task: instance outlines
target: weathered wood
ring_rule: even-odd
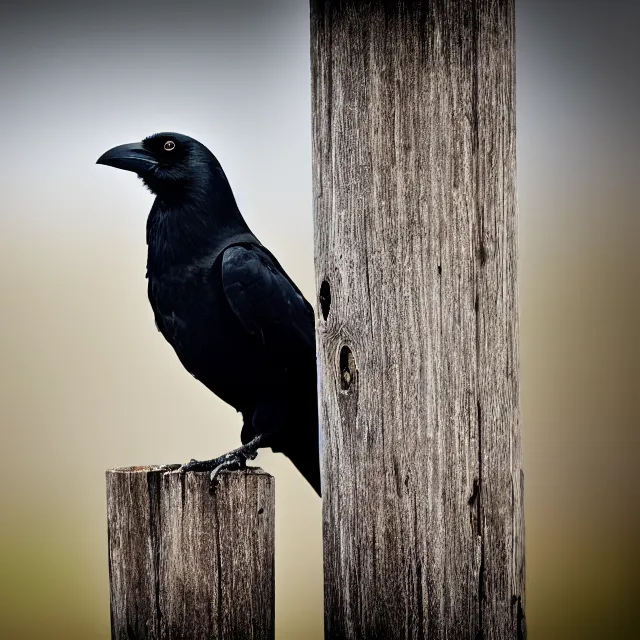
[[[311,0],[311,35],[315,252],[319,296],[318,347],[323,445],[322,477],[324,520],[325,622],[326,638],[518,639],[525,637],[523,511],[519,414],[516,196],[514,0],[402,1]]]
[[[143,467],[111,470],[107,472],[107,496],[112,639],[119,640],[273,639],[274,632],[274,479],[259,469],[250,469],[243,472],[223,472],[213,496],[209,492],[209,473],[172,474]]]

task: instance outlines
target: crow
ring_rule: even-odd
[[[204,461],[193,460],[179,467],[180,472],[203,470],[211,471],[212,485],[220,469],[244,468],[247,460],[256,458],[258,448],[267,447],[286,454],[320,496],[315,325],[313,308],[270,251],[258,241],[241,215],[229,183],[218,160],[203,144],[183,134],[158,132],[140,142],[117,146],[104,153],[96,163],[134,172],[156,197],[146,222],[148,295],[158,329],[170,344],[187,371],[242,415],[241,446],[224,456]]]

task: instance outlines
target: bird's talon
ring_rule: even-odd
[[[246,458],[244,455],[236,453],[226,454],[224,461],[214,468],[210,475],[210,491],[212,494],[218,483],[218,477],[223,470],[241,470],[246,468]]]

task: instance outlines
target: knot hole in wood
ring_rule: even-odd
[[[355,383],[357,371],[355,358],[350,348],[345,344],[340,351],[340,381],[342,390],[349,391]]]
[[[322,316],[325,321],[327,320],[329,314],[331,303],[331,294],[330,285],[328,281],[324,279],[321,284],[319,294],[319,302]]]

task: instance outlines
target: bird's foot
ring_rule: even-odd
[[[182,474],[182,473],[198,471],[210,471],[218,466],[225,460],[226,456],[220,456],[220,457],[209,460],[200,461],[193,459],[186,463],[178,466],[173,472]]]
[[[241,470],[245,468],[247,460],[252,460],[256,458],[259,448],[264,445],[265,436],[259,435],[248,443],[222,456],[209,460],[203,461],[191,460],[174,471],[176,473],[184,473],[194,471],[211,471],[210,480],[212,490],[216,486],[218,476],[222,470]]]

